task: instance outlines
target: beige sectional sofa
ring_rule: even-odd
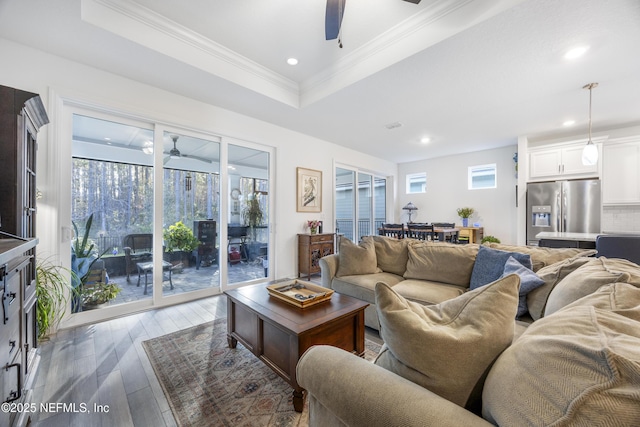
[[[333,268],[330,284],[344,290],[358,290],[363,297],[372,297],[384,344],[374,364],[331,346],[314,346],[304,354],[297,366],[297,379],[307,392],[311,426],[518,426],[640,426],[640,266],[625,260],[587,257],[533,248],[517,248],[530,253],[537,275],[544,283],[528,294],[529,323],[515,324],[514,319],[518,309],[522,276],[509,274],[485,286],[463,291],[455,297],[441,302],[430,306],[415,302],[395,291],[404,278],[400,274],[392,273],[397,282],[391,285],[381,282],[374,284],[370,294],[365,275],[374,280],[391,273],[379,272],[356,275],[336,276],[338,257],[325,261],[324,269]],[[437,281],[425,281],[424,287],[459,286]]]
[[[370,306],[365,310],[365,325],[377,330],[379,326],[374,291],[377,282],[383,282],[393,287],[395,291],[409,300],[427,305],[436,304],[459,296],[466,292],[469,288],[479,246],[474,244],[460,245],[427,242],[410,239],[396,239],[384,236],[366,236],[358,246],[346,239],[341,240],[339,253],[322,258],[320,262],[322,285],[336,291],[368,302]],[[541,248],[512,246],[493,243],[486,246],[494,249],[529,254],[534,271],[568,258],[589,256],[594,254],[593,250]],[[534,302],[535,307],[540,306]]]

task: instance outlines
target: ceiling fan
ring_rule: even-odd
[[[339,36],[346,0],[327,0],[325,20],[325,32],[326,40],[334,40]],[[419,4],[421,0],[403,0],[412,3]],[[339,43],[341,48],[343,46]]]
[[[212,161],[203,157],[194,156],[185,154],[183,154],[178,150],[177,145],[177,141],[180,137],[177,135],[170,135],[173,142],[173,148],[169,152],[163,154],[168,154],[163,161],[164,166],[172,159],[184,158],[197,160],[203,162],[208,163],[212,163]]]

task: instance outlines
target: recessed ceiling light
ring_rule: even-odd
[[[567,127],[572,126],[575,124],[575,120],[568,120],[564,122],[563,121],[563,126]]]
[[[105,137],[104,140],[109,141],[112,139],[108,137]]]
[[[428,137],[424,137],[422,138],[421,138],[420,142],[424,144],[429,143],[431,139]]]
[[[293,58],[288,58],[287,61],[288,64],[294,66],[292,65],[296,65],[298,64],[298,60],[297,59],[292,57]]]
[[[575,47],[567,51],[564,56],[565,59],[575,59],[583,55],[589,50],[590,46],[581,46]]]

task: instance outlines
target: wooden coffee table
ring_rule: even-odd
[[[293,387],[293,402],[295,411],[302,412],[304,400],[303,389],[298,385],[296,377],[296,366],[299,359],[306,350],[314,345],[332,345],[364,357],[365,343],[364,309],[370,304],[348,296],[334,293],[330,300],[305,308],[299,308],[269,295],[265,283],[225,291],[228,303],[228,344],[230,348],[235,348],[239,340],[242,344]]]

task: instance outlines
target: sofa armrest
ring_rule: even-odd
[[[311,403],[314,400],[346,426],[389,426],[389,425],[456,427],[463,426],[493,426],[489,422],[440,396],[385,369],[343,350],[329,346],[315,346],[306,351],[297,365],[297,381],[306,390]],[[311,412],[310,419],[321,425],[323,421]]]
[[[321,258],[319,261],[319,265],[321,270],[321,283],[323,287],[330,288],[334,277],[338,269],[339,261],[339,254],[333,254]]]

